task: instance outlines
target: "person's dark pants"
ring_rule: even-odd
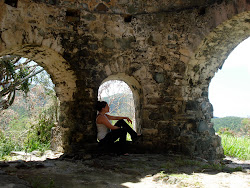
[[[127,134],[128,132],[130,135],[132,140],[136,139],[137,135],[137,134],[124,120],[120,120],[116,122],[115,126],[120,127],[120,129],[112,130],[101,140],[100,139],[100,144],[105,146],[109,148],[109,150],[119,152],[117,153],[124,153],[125,151],[125,146]],[[119,142],[115,144],[114,142],[118,139],[119,137]],[[118,151],[117,150],[118,148]]]

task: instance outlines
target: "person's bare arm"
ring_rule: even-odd
[[[106,127],[112,130],[118,129],[121,127],[114,126],[110,123],[106,117],[102,116],[98,116],[96,122],[96,123],[100,124],[104,124]]]
[[[114,120],[118,120],[125,119],[130,123],[132,124],[132,120],[130,118],[121,116],[115,116],[107,115],[107,114],[105,115],[109,118],[107,119]]]

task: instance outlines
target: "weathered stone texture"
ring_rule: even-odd
[[[96,141],[95,124],[95,106],[99,86],[105,81],[113,79],[119,79],[125,81],[131,88],[134,95],[136,110],[137,131],[144,134],[143,142],[144,150],[163,152],[170,150],[212,159],[223,156],[219,137],[215,135],[211,119],[213,110],[208,98],[208,86],[210,81],[227,56],[239,42],[250,36],[250,6],[247,0],[233,1],[181,1],[163,0],[157,1],[133,0],[87,0],[83,1],[49,0],[19,0],[16,7],[0,1],[0,55],[14,54],[33,59],[47,70],[56,86],[56,91],[61,102],[61,112],[59,125],[64,129],[63,145],[66,152],[71,152],[87,143]]]

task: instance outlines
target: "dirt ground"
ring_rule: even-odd
[[[24,188],[28,187],[47,188],[113,188],[142,188],[152,188],[165,187],[169,188],[176,187],[191,187],[214,188],[246,188],[250,187],[250,161],[242,161],[232,158],[227,157],[220,161],[209,162],[203,159],[198,158],[192,159],[185,156],[169,154],[168,155],[156,154],[130,154],[127,156],[103,155],[93,157],[87,156],[83,159],[75,159],[63,157],[58,153],[54,153],[50,151],[45,155],[38,157],[34,155],[24,155],[22,154],[12,157],[11,161],[0,161],[0,187],[9,188]]]

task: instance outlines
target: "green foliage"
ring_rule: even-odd
[[[49,79],[49,75],[43,75],[43,79],[39,84],[39,79],[35,80],[37,85],[32,84],[30,87],[29,85],[30,91],[25,99],[21,92],[17,91],[15,103],[7,109],[2,111],[0,114],[0,131],[1,135],[0,140],[0,159],[8,155],[12,151],[23,151],[30,152],[36,150],[44,151],[50,148],[51,134],[51,129],[58,120],[59,106],[59,102],[55,94],[54,87],[53,83],[45,79]],[[40,78],[39,76],[36,77]]]
[[[54,89],[54,85],[51,79],[50,80],[50,76],[51,75],[47,74],[48,73],[44,71],[38,74],[33,77],[32,76],[32,80],[35,84],[36,85],[41,85],[43,87],[45,94],[51,96],[55,92]]]
[[[223,118],[213,118],[212,121],[214,124],[214,128],[216,132],[218,132],[220,128],[228,128],[232,130],[239,131],[240,131],[240,128],[241,122],[243,119],[244,118],[236,117],[225,117]]]
[[[51,135],[51,129],[54,125],[54,118],[47,113],[47,110],[44,110],[39,116],[38,123],[31,126],[28,133],[27,138],[27,139],[25,142],[25,150],[29,152],[35,150],[39,150],[44,151],[48,149],[49,149],[50,145]]]
[[[221,134],[222,141],[222,145],[224,150],[224,154],[228,156],[234,157],[245,160],[250,160],[250,137],[247,136],[243,137],[237,137],[230,134]]]
[[[9,155],[11,151],[20,151],[22,148],[20,144],[20,142],[18,142],[18,140],[12,138],[13,135],[6,136],[4,133],[0,132],[0,159],[4,158],[4,156],[8,156]]]
[[[31,73],[29,71],[27,68],[23,67],[21,67],[17,72],[15,75],[15,80],[19,80],[18,81],[24,78]],[[28,79],[27,79],[21,84],[20,89],[21,90],[24,92],[25,96],[27,96],[27,94],[29,91],[29,86],[32,84],[29,82],[32,82]]]
[[[12,122],[13,126],[9,128],[9,130],[5,132],[0,132],[0,159],[5,157],[9,155],[11,151],[20,151],[25,150],[26,152],[30,152],[36,150],[44,151],[49,149],[50,147],[51,135],[51,129],[54,125],[55,120],[55,116],[50,114],[52,114],[50,110],[50,108],[46,110],[45,110],[39,115],[38,122],[36,123],[30,124],[30,122],[27,122],[27,117],[23,117],[21,120],[16,123]]]
[[[250,158],[250,119],[248,118],[230,117],[227,117],[223,118],[216,118],[212,119],[213,124],[214,122],[214,127],[215,129],[221,137],[222,141],[222,145],[224,150],[224,154],[228,156],[234,157],[245,160],[249,160]]]
[[[249,137],[250,135],[250,118],[246,118],[242,120],[242,125],[240,129],[241,129],[241,132],[246,133]]]
[[[4,110],[9,108],[13,103],[15,99],[16,95],[16,91],[23,91],[25,95],[26,96],[30,89],[30,87],[32,80],[31,78],[35,75],[43,71],[42,67],[39,71],[39,66],[34,62],[28,59],[12,55],[6,55],[8,56],[0,57],[0,110]]]
[[[232,136],[236,135],[234,134],[236,133],[228,128],[220,128],[218,132],[218,134],[222,135],[221,134]]]
[[[231,117],[225,117],[223,118],[213,118],[211,121],[213,122],[215,131],[221,133],[226,132],[235,135],[249,135],[250,131],[250,122],[249,118]]]
[[[129,94],[118,93],[108,97],[104,97],[103,100],[107,102],[109,105],[110,109],[110,113],[112,113],[114,115],[122,115],[130,117],[133,116],[135,110],[131,109],[132,106],[130,101],[133,101],[133,96]],[[132,114],[131,112],[132,110]]]
[[[248,118],[230,117],[226,117],[224,118],[216,118],[212,119],[213,124],[214,122],[214,127],[215,129],[221,137],[221,140],[222,146],[224,150],[224,154],[228,156],[234,157],[245,160],[249,160],[250,158],[250,139],[249,135],[250,131],[250,119]]]

